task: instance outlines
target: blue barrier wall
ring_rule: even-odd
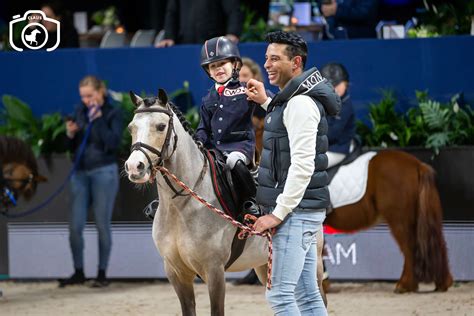
[[[97,49],[67,49],[50,52],[10,52],[0,53],[0,95],[11,94],[20,98],[31,106],[36,115],[57,111],[68,113],[79,99],[77,85],[80,79],[87,74],[95,74],[107,81],[109,88],[118,91],[134,90],[136,92],[156,93],[159,86],[171,92],[181,87],[184,80],[188,80],[196,104],[212,84],[199,65],[200,45],[184,45],[163,49],[145,48]],[[460,36],[428,39],[384,40],[359,40],[310,43],[307,67],[314,65],[320,67],[331,60],[344,63],[350,72],[352,84],[351,90],[358,117],[362,117],[366,112],[367,103],[380,99],[379,89],[393,88],[401,101],[401,110],[414,102],[414,90],[428,89],[432,96],[441,100],[446,100],[455,93],[464,92],[467,100],[474,100],[474,86],[470,80],[474,77],[474,67],[472,59],[474,55],[474,37]],[[241,55],[251,57],[263,65],[266,43],[240,44]]]

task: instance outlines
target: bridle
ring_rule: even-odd
[[[28,185],[34,181],[34,176],[31,172],[26,178],[22,179],[8,178],[4,177],[3,171],[3,167],[0,166],[0,201],[3,208],[7,211],[9,207],[16,206],[17,200],[18,192],[24,190]],[[17,189],[14,189],[11,184],[13,182],[20,182],[21,186]]]
[[[131,152],[137,150],[142,152],[145,156],[149,164],[150,168],[150,182],[154,181],[156,177],[156,171],[163,165],[164,161],[168,160],[174,153],[176,151],[178,139],[177,133],[175,131],[174,127],[173,118],[174,112],[170,108],[168,104],[166,104],[166,109],[156,108],[146,108],[138,109],[134,111],[135,114],[140,113],[161,113],[165,114],[169,116],[168,127],[164,143],[161,149],[161,151],[147,144],[140,142],[133,143],[131,147]],[[186,194],[182,194],[183,190],[178,192],[163,172],[161,173],[165,181],[175,194],[173,198],[177,196],[186,196]],[[173,148],[171,152],[167,157],[163,157],[163,153],[167,151],[171,141],[171,134],[173,131]],[[158,159],[155,164],[145,150],[145,149],[157,155]]]
[[[178,137],[175,131],[173,121],[173,112],[167,104],[166,109],[156,108],[146,108],[138,109],[134,111],[135,114],[140,113],[161,113],[165,114],[169,116],[168,127],[164,143],[161,149],[161,151],[147,144],[140,142],[133,143],[131,147],[131,152],[138,150],[142,152],[145,156],[150,166],[151,170],[151,175],[150,179],[152,182],[156,174],[156,167],[162,165],[164,161],[169,159],[174,153],[176,149],[177,145]],[[163,153],[167,151],[171,141],[171,135],[172,131],[174,135],[173,144],[173,148],[170,154],[165,158],[163,157]],[[149,155],[144,149],[146,149],[154,154],[158,156],[158,160],[154,164]]]

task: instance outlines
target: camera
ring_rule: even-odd
[[[57,48],[60,42],[60,22],[54,19],[46,17],[46,15],[40,10],[28,10],[21,18],[21,15],[17,15],[13,16],[13,20],[9,23],[10,32],[9,33],[9,42],[12,48],[20,52],[25,49],[36,50],[44,48],[49,52]],[[50,34],[46,28],[41,22],[45,21],[56,24],[56,41],[52,44],[47,45]],[[13,34],[18,34],[20,31],[20,39],[16,38]],[[44,47],[50,45],[52,47]]]

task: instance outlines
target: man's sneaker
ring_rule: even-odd
[[[157,198],[148,204],[143,210],[144,215],[149,219],[153,221],[157,210],[159,205],[159,199]]]

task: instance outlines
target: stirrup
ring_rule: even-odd
[[[258,204],[252,199],[248,200],[243,203],[243,212],[244,216],[248,214],[256,217],[257,218],[261,216],[262,214],[261,210]]]
[[[149,219],[153,221],[156,213],[158,209],[159,203],[159,199],[157,198],[148,204],[143,210],[144,215]]]

